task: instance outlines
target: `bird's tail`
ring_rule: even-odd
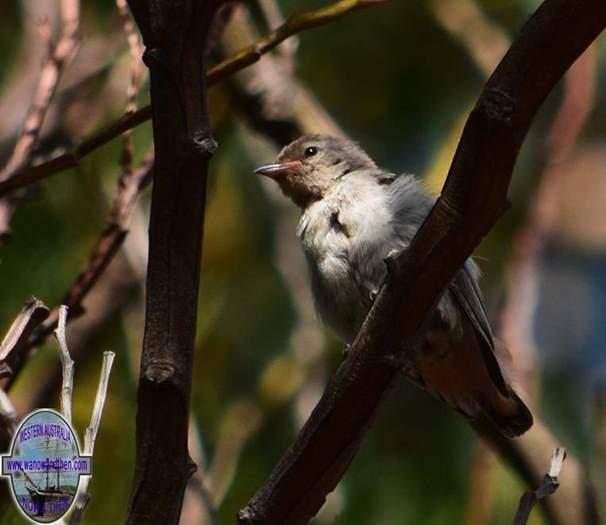
[[[508,398],[503,397],[503,399],[496,402],[489,403],[482,407],[482,411],[489,421],[493,423],[502,433],[508,437],[516,437],[527,431],[533,425],[533,417],[527,406],[512,388],[508,386],[509,394]]]
[[[516,437],[528,430],[533,425],[533,418],[529,409],[503,376],[494,354],[489,350],[485,351],[479,345],[462,342],[458,344],[451,342],[447,352],[422,352],[418,357],[417,364],[420,375],[418,379],[421,386],[435,394],[469,419],[476,420],[486,419],[508,437]],[[484,355],[490,351],[490,356]]]

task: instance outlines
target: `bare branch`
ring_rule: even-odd
[[[2,420],[7,431],[9,436],[13,436],[17,429],[18,423],[17,413],[15,408],[10,398],[6,392],[2,389],[0,389],[0,417]]]
[[[4,375],[10,375],[14,369],[14,364],[23,351],[28,338],[34,329],[48,316],[49,309],[40,301],[32,297],[24,306],[22,310],[12,324],[0,345],[0,373]],[[7,438],[11,438],[17,427],[17,414],[13,404],[4,389],[0,388],[0,421]]]
[[[122,245],[128,233],[128,221],[134,208],[139,193],[151,183],[154,163],[153,155],[150,151],[141,165],[127,177],[121,176],[118,182],[118,190],[107,219],[107,225],[100,235],[91,252],[87,263],[84,269],[77,277],[64,297],[62,301],[70,310],[67,322],[71,321],[83,313],[82,302],[100,278],[107,267]],[[48,309],[43,323],[38,327],[29,331],[26,338],[22,340],[22,350],[15,354],[11,360],[11,368],[0,372],[0,376],[9,377],[8,387],[10,387],[20,372],[30,352],[35,348],[41,345],[56,327],[59,317],[59,311],[56,307],[48,315]]]
[[[343,132],[331,116],[318,102],[310,91],[294,76],[289,68],[284,66],[284,62],[268,55],[265,60],[242,72],[233,82],[235,87],[232,91],[233,100],[236,106],[254,129],[283,145],[303,134],[321,131],[328,134],[343,135]],[[257,40],[257,35],[249,20],[246,7],[241,5],[234,10],[231,23],[226,29],[223,41],[224,52],[230,54],[247,42]]]
[[[553,452],[550,465],[550,469],[543,479],[539,487],[534,491],[529,491],[524,493],[520,500],[518,509],[513,521],[513,525],[526,525],[533,507],[541,500],[547,496],[553,494],[559,486],[559,478],[563,463],[566,458],[566,452],[564,448],[556,448]]]
[[[346,359],[340,366],[315,410],[296,440],[283,457],[268,480],[239,515],[239,524],[306,523],[315,514],[346,471],[375,415],[378,406],[398,377],[409,352],[415,347],[416,335],[440,293],[506,208],[506,194],[519,149],[536,112],[555,84],[566,70],[606,26],[606,4],[601,0],[546,0],[527,23],[489,80],[468,120],[441,196],[410,246],[391,263],[388,276]]]
[[[475,0],[433,0],[431,4],[435,15],[441,24],[459,41],[463,44],[479,68],[486,77],[490,75],[507,50],[511,42],[503,30],[484,16]]]
[[[27,342],[32,333],[49,315],[49,310],[42,302],[35,298],[31,298],[24,306],[18,317],[14,320],[5,337],[0,345],[0,377],[5,377],[13,374],[15,367],[15,363],[21,360],[22,354],[27,348]]]
[[[68,307],[62,304],[59,308],[58,328],[55,331],[55,336],[59,345],[62,370],[61,407],[61,411],[68,423],[72,423],[72,405],[74,366],[74,362],[71,357],[69,351],[66,336],[66,322],[68,311]]]
[[[107,350],[103,355],[103,359],[101,373],[94,405],[90,423],[86,430],[84,444],[84,454],[89,455],[93,455],[94,451],[94,447],[99,428],[102,415],[107,394],[107,390],[115,353]]]
[[[143,66],[141,59],[143,52],[143,47],[141,42],[133,20],[129,11],[126,0],[115,0],[122,20],[124,31],[126,35],[129,47],[130,57],[130,76],[127,91],[127,104],[126,113],[134,113],[137,109],[137,97],[140,85],[143,75]],[[124,133],[124,141],[121,158],[122,173],[124,177],[128,177],[132,171],[133,146],[132,129]]]
[[[102,367],[94,405],[89,425],[86,430],[85,434],[83,455],[93,456],[96,438],[98,433],[107,395],[107,390],[115,353],[107,350],[103,355]],[[76,525],[80,522],[85,509],[90,499],[88,491],[92,479],[91,475],[81,478],[76,496],[75,506],[70,517],[69,524]]]
[[[258,0],[258,4],[265,20],[265,24],[267,28],[277,27],[283,24],[285,19],[278,3],[276,0]],[[299,38],[295,35],[293,35],[283,43],[277,49],[281,57],[289,62],[289,66],[293,72],[296,66],[295,60],[296,58],[296,54],[299,44]]]
[[[86,298],[86,315],[80,317],[72,323],[74,317],[68,316],[70,348],[70,354],[72,358],[76,362],[85,360],[95,349],[95,345],[91,343],[100,329],[104,327],[114,316],[124,308],[133,304],[138,297],[137,290],[140,284],[140,277],[132,268],[123,252],[119,251],[98,282]],[[47,406],[49,401],[61,387],[62,375],[60,360],[49,363],[36,374],[36,380],[28,384],[27,388],[21,391],[18,400],[18,414],[25,414],[40,406]]]
[[[289,18],[284,25],[267,35],[254,45],[248,46],[209,70],[207,74],[207,86],[211,86],[256,62],[265,54],[290,36],[302,31],[329,23],[357,9],[383,4],[385,0],[341,0],[330,6],[307,13],[303,13]],[[119,119],[109,124],[72,149],[39,165],[16,171],[11,179],[0,182],[0,198],[18,189],[70,168],[78,166],[82,158],[103,146],[126,131],[139,125],[151,118],[151,107],[148,105],[135,112],[122,115]]]
[[[206,481],[206,458],[202,446],[198,423],[194,417],[190,417],[189,429],[188,446],[192,460],[198,465],[196,471],[189,480],[185,494],[183,506],[180,518],[180,525],[213,525],[216,523],[215,508],[211,500]]]
[[[21,135],[7,164],[0,172],[0,181],[5,181],[13,177],[18,173],[29,167],[38,141],[41,128],[65,65],[75,52],[78,47],[80,39],[78,34],[80,10],[79,0],[61,0],[61,29],[59,38],[56,44],[52,43],[47,24],[43,23],[41,27],[45,38],[49,43],[49,52],[41,71],[32,104],[26,117]],[[9,200],[0,201],[0,238],[10,234],[9,222],[14,210],[14,203]]]

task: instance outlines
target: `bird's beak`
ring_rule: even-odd
[[[276,163],[263,165],[254,170],[254,173],[264,175],[274,179],[280,176],[289,172],[297,172],[301,169],[302,165],[301,161],[297,160],[283,163]]]

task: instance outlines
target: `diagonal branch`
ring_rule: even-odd
[[[555,84],[574,61],[606,26],[606,4],[601,0],[546,0],[529,20],[487,83],[466,125],[441,196],[408,249],[389,262],[388,276],[346,359],[338,369],[311,417],[265,483],[239,515],[240,525],[289,523],[293,525],[307,523],[315,514],[346,471],[374,418],[377,408],[399,376],[408,352],[414,348],[417,334],[442,290],[507,207],[506,195],[517,155],[536,112]]]
[[[207,85],[211,86],[256,62],[266,53],[274,48],[290,36],[311,28],[320,26],[332,22],[350,12],[360,9],[382,4],[386,0],[340,0],[330,6],[313,11],[292,16],[281,26],[264,37],[258,42],[239,51],[229,58],[221,62],[207,72]],[[17,170],[10,180],[0,181],[0,197],[52,175],[71,168],[77,167],[82,159],[125,132],[151,119],[151,106],[148,105],[134,112],[127,112],[115,121],[109,124],[73,148],[39,165]]]
[[[18,316],[13,322],[0,346],[0,377],[13,375],[14,370],[17,362],[20,360],[23,353],[27,348],[29,338],[34,330],[49,316],[49,310],[39,299],[33,298],[26,302],[22,310]]]
[[[127,104],[126,113],[134,113],[137,109],[137,97],[143,75],[143,65],[141,62],[141,57],[143,53],[143,47],[133,19],[128,8],[126,0],[116,0],[117,5],[128,42],[130,58],[130,76],[127,91]],[[134,150],[134,144],[131,129],[123,134],[123,147],[120,161],[122,168],[123,177],[129,177],[132,171],[132,165]]]
[[[40,301],[32,297],[24,306],[19,314],[11,325],[0,345],[0,376],[12,373],[15,361],[22,352],[32,331],[48,316],[49,309]],[[4,389],[0,388],[0,422],[1,426],[0,441],[3,445],[7,444],[17,427],[17,416],[13,404]]]
[[[48,42],[49,51],[42,68],[31,106],[26,117],[21,135],[6,166],[0,172],[0,182],[9,180],[29,167],[38,143],[41,127],[55,92],[65,65],[75,52],[78,47],[80,39],[78,33],[80,13],[80,5],[79,0],[61,0],[60,5],[61,28],[58,41],[54,43],[49,33],[48,21],[41,23],[41,31]],[[0,200],[0,238],[4,237],[10,233],[9,223],[13,213],[15,204],[11,199]]]
[[[289,71],[284,72],[278,57],[272,56],[244,72],[235,79],[233,92],[238,108],[257,131],[282,145],[305,133],[317,133],[338,134],[342,133],[336,124],[296,76]],[[535,423],[532,429],[517,440],[507,440],[497,433],[487,433],[477,428],[493,449],[498,449],[502,460],[512,466],[521,478],[532,486],[539,482],[543,467],[537,460],[544,451],[558,446],[558,441],[547,429],[535,414]],[[583,487],[585,483],[585,476],[579,462],[569,456],[567,472],[557,497],[542,501],[544,508],[554,523],[566,524],[579,521],[583,514]],[[241,5],[233,14],[232,23],[226,32],[224,42],[228,51],[244,38],[251,40],[252,27]]]
[[[151,183],[154,165],[153,153],[149,152],[141,165],[127,176],[122,174],[118,182],[118,190],[107,219],[107,224],[100,234],[90,253],[86,266],[76,278],[66,293],[61,302],[69,308],[70,312],[67,323],[84,313],[82,302],[98,281],[122,245],[128,233],[128,221],[135,206],[138,195]],[[4,387],[9,389],[22,369],[30,352],[42,344],[57,326],[59,315],[59,308],[54,308],[45,318],[28,332],[27,337],[22,340],[19,352],[14,352],[7,364],[9,368],[4,369],[0,368],[0,377],[9,377]]]

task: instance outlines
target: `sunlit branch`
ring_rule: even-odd
[[[264,55],[290,36],[311,28],[327,24],[354,10],[383,4],[385,0],[342,0],[330,6],[306,13],[297,14],[288,18],[284,25],[273,31],[254,44],[248,46],[209,70],[207,74],[207,85],[211,86],[256,62]],[[16,190],[64,170],[77,167],[83,158],[98,149],[123,133],[151,119],[151,107],[148,105],[135,112],[122,115],[119,119],[109,124],[75,147],[39,165],[16,171],[11,179],[0,182],[0,198]]]

